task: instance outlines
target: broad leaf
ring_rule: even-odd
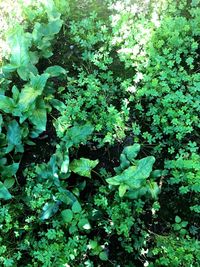
[[[35,110],[34,108],[32,112],[31,110],[31,116],[29,118],[31,122],[35,125],[35,129],[40,130],[38,131],[42,132],[46,130],[47,117],[47,113],[44,101],[41,97],[37,99],[35,105]]]
[[[0,199],[8,200],[12,198],[12,195],[10,194],[8,190],[2,182],[0,182]]]
[[[74,145],[76,146],[82,143],[83,142],[87,141],[88,138],[92,133],[94,129],[91,124],[85,124],[87,125],[76,126],[69,128],[64,138],[62,139],[67,142],[66,143],[67,147],[69,148]]]
[[[61,204],[57,201],[58,202],[51,202],[47,203],[44,205],[42,214],[40,218],[42,219],[40,220],[44,220],[48,219],[54,215],[58,210],[59,208],[59,204]]]
[[[130,188],[134,189],[140,188],[149,176],[152,170],[152,167],[155,161],[155,158],[151,156],[149,156],[138,161],[138,166],[132,166],[125,170],[120,174],[111,178],[107,179],[107,182],[112,185],[117,185],[126,184]]]
[[[13,110],[15,106],[15,104],[13,100],[13,99],[3,95],[0,95],[0,110],[6,113],[12,113]]]
[[[131,162],[135,159],[138,154],[140,150],[140,145],[138,144],[133,144],[135,145],[125,147],[122,153],[123,154],[125,155],[127,159]]]
[[[43,72],[49,74],[50,77],[57,77],[61,75],[62,74],[66,74],[66,70],[63,68],[57,65],[49,67]]]
[[[82,176],[86,177],[91,178],[91,170],[97,165],[99,161],[97,160],[90,160],[85,158],[81,158],[78,160],[73,160],[71,164],[70,165],[70,170]]]
[[[8,124],[7,138],[8,144],[7,153],[11,151],[12,149],[16,147],[19,152],[23,152],[22,140],[21,131],[20,127],[17,121],[15,119]]]

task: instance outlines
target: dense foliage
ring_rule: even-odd
[[[173,266],[200,266],[200,156],[199,151],[200,137],[199,133],[200,123],[200,0],[156,1],[74,0],[38,0],[25,3],[17,0],[15,4],[20,11],[20,18],[12,20],[6,30],[0,32],[3,46],[0,79],[0,265],[5,267],[14,266],[56,267],[67,266]]]

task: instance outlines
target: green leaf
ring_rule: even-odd
[[[50,77],[57,77],[61,75],[61,74],[65,75],[66,74],[66,70],[63,68],[57,65],[49,67],[43,72],[49,74]]]
[[[42,132],[46,130],[47,117],[47,113],[44,101],[41,97],[36,100],[35,107],[31,112],[31,116],[29,118],[31,122],[35,125],[35,129],[40,130],[38,131]]]
[[[133,144],[135,145],[125,147],[122,153],[123,154],[125,155],[127,159],[131,162],[135,159],[138,154],[140,150],[140,145],[138,144]]]
[[[67,173],[69,169],[69,156],[67,153],[64,157],[64,160],[61,165],[61,172],[63,173]]]
[[[0,182],[0,199],[8,200],[12,198],[12,195],[10,194],[8,190],[2,182]]]
[[[7,135],[8,147],[6,151],[9,152],[15,147],[19,148],[19,152],[24,152],[20,150],[22,146],[22,142],[21,138],[22,138],[21,134],[21,130],[19,125],[16,120],[12,120],[8,125]]]
[[[30,45],[30,39],[29,39],[26,37],[22,27],[18,25],[14,28],[14,30],[9,36],[7,42],[8,40],[8,45],[10,46],[11,52],[10,61],[12,65],[19,67],[28,65],[29,62],[28,49]]]
[[[75,213],[80,213],[82,209],[81,206],[77,200],[72,206],[72,211]]]
[[[90,124],[86,124],[84,125],[78,126],[74,126],[68,129],[68,130],[64,138],[62,139],[67,142],[66,143],[67,147],[69,148],[74,145],[76,146],[86,141],[87,141],[88,138],[92,133],[94,129],[92,125]]]
[[[126,192],[126,191],[128,188],[128,186],[124,184],[120,184],[119,189],[119,196],[122,197],[123,197]]]
[[[152,167],[155,161],[155,158],[151,156],[149,156],[138,161],[138,166],[131,166],[120,174],[106,180],[109,184],[114,185],[118,185],[125,184],[130,187],[128,188],[135,189],[140,188],[149,176],[152,170]]]
[[[175,217],[175,222],[178,223],[180,223],[181,222],[181,218],[178,216]]]
[[[35,75],[31,74],[30,79],[30,85],[36,90],[42,92],[44,88],[49,77],[49,74],[45,73],[44,73],[40,75]]]
[[[12,113],[15,106],[15,104],[13,100],[13,99],[3,95],[0,95],[0,110],[6,113]]]
[[[70,170],[73,171],[73,172],[85,177],[91,178],[91,170],[97,165],[99,161],[97,160],[90,160],[85,158],[81,158],[78,160],[73,160],[71,164],[70,165]]]
[[[157,183],[152,181],[148,181],[148,190],[152,197],[152,198],[156,199],[157,198],[160,191],[160,189]]]
[[[103,261],[107,261],[108,260],[108,256],[106,252],[102,251],[104,252],[102,252],[99,254],[99,258]]]
[[[42,210],[43,210],[43,211],[40,218],[41,220],[45,220],[50,218],[51,217],[58,211],[59,207],[59,203],[58,201],[56,202],[50,202],[45,204]]]
[[[62,217],[64,222],[67,223],[71,222],[73,218],[73,213],[70,209],[66,209],[62,211],[61,214]]]
[[[5,166],[0,166],[0,170],[2,177],[6,177],[5,178],[14,176],[16,173],[19,167],[19,163],[13,163],[13,164]]]
[[[38,96],[43,92],[35,90],[34,88],[29,86],[25,86],[22,90],[20,94],[18,105],[19,109],[22,111],[27,111],[29,108],[31,104],[33,104]]]
[[[9,189],[14,185],[15,181],[15,179],[13,178],[7,178],[4,182],[4,186],[8,189]]]
[[[91,229],[91,226],[88,220],[84,218],[80,220],[78,224],[79,229],[83,230],[82,229],[88,230]]]

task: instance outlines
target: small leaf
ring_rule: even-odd
[[[99,258],[103,261],[107,261],[108,260],[108,256],[106,252],[102,251],[104,252],[102,252],[99,254]]]
[[[72,206],[72,211],[75,213],[80,213],[82,209],[81,206],[77,200]]]
[[[181,222],[181,218],[178,216],[175,217],[175,222],[178,223],[180,223]]]
[[[0,182],[0,199],[8,200],[12,198],[12,195],[10,194],[8,190],[2,182]]]
[[[86,219],[84,218],[80,220],[78,224],[78,227],[82,230],[83,229],[87,230],[91,229],[91,227],[89,221]]]
[[[123,197],[126,192],[126,191],[128,188],[128,186],[124,184],[120,184],[119,189],[119,196],[122,197]]]
[[[85,158],[81,158],[78,160],[73,160],[71,164],[70,165],[70,170],[82,176],[86,177],[91,178],[91,170],[97,165],[99,161],[97,160],[90,160]]]
[[[66,209],[62,211],[61,214],[62,217],[64,222],[67,223],[71,222],[73,218],[73,213],[70,209]]]

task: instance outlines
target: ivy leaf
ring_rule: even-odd
[[[13,110],[15,106],[15,104],[13,100],[13,99],[3,95],[0,95],[0,110],[6,113],[12,113]]]
[[[12,198],[12,195],[10,194],[8,190],[2,182],[0,182],[0,199],[8,200]]]
[[[49,67],[43,72],[49,74],[50,77],[57,77],[61,75],[62,74],[66,75],[64,74],[66,74],[66,70],[60,66],[56,65],[54,66]]]
[[[127,159],[131,162],[135,159],[138,154],[140,150],[140,145],[138,144],[133,144],[135,145],[125,147],[122,153],[123,154],[125,155]]]
[[[69,148],[74,145],[76,146],[83,142],[85,142],[92,133],[94,129],[91,124],[86,124],[84,125],[80,125],[69,128],[64,138],[62,139],[67,142],[66,143],[67,147]]]
[[[147,157],[146,157],[138,161],[138,166],[131,166],[120,174],[106,180],[109,184],[114,185],[118,185],[125,184],[131,188],[131,189],[135,189],[140,188],[149,176],[152,170],[152,167],[155,161],[155,158],[151,156]]]
[[[85,158],[81,158],[78,160],[73,160],[71,164],[70,165],[70,170],[73,171],[73,172],[85,177],[91,178],[91,170],[100,162],[97,160],[90,160]]]
[[[58,201],[56,202],[50,202],[45,204],[42,210],[43,210],[43,211],[40,218],[42,219],[40,220],[44,220],[42,221],[49,219],[51,217],[58,211],[60,202]]]

